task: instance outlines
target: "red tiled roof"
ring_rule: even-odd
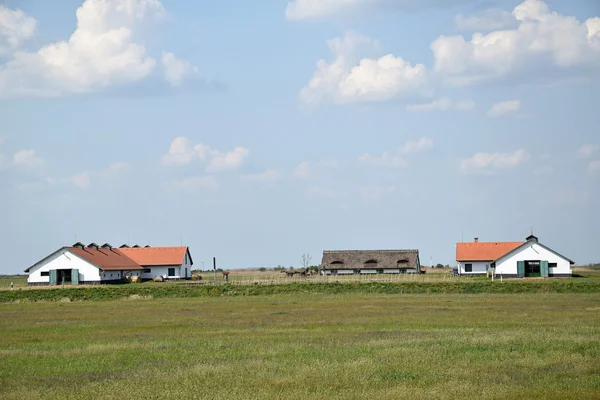
[[[155,247],[133,248],[121,248],[119,250],[138,264],[144,266],[175,265],[179,265],[183,264],[185,255],[189,247],[183,246],[181,247]]]
[[[66,247],[69,251],[78,256],[99,267],[104,270],[139,270],[144,268],[117,249],[98,248],[92,247],[86,247],[82,249],[79,247]]]
[[[494,261],[523,244],[525,242],[463,242],[457,243],[456,252],[456,261]]]

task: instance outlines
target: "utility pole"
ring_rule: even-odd
[[[216,287],[216,257],[213,257],[213,262],[214,278],[214,284]]]

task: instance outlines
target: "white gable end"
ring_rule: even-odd
[[[61,249],[50,256],[30,268],[28,279],[28,283],[34,284],[49,283],[49,270],[66,270],[79,269],[79,280],[83,282],[96,281],[100,281],[100,272],[99,268],[69,251],[65,249]]]
[[[570,261],[559,254],[543,246],[536,242],[532,241],[503,256],[496,261],[496,267],[495,271],[496,275],[517,275],[517,263],[520,261],[547,261],[549,264],[549,275],[571,275],[572,273]]]

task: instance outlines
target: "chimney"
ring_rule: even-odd
[[[474,243],[475,241],[477,243],[479,240],[478,236],[477,238],[476,236],[474,239]]]

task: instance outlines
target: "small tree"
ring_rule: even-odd
[[[312,259],[311,255],[307,253],[303,253],[301,257],[301,263],[304,269],[308,269],[310,265],[310,263]]]
[[[266,268],[264,267],[260,267],[258,270],[261,272],[265,272],[266,270]]]

